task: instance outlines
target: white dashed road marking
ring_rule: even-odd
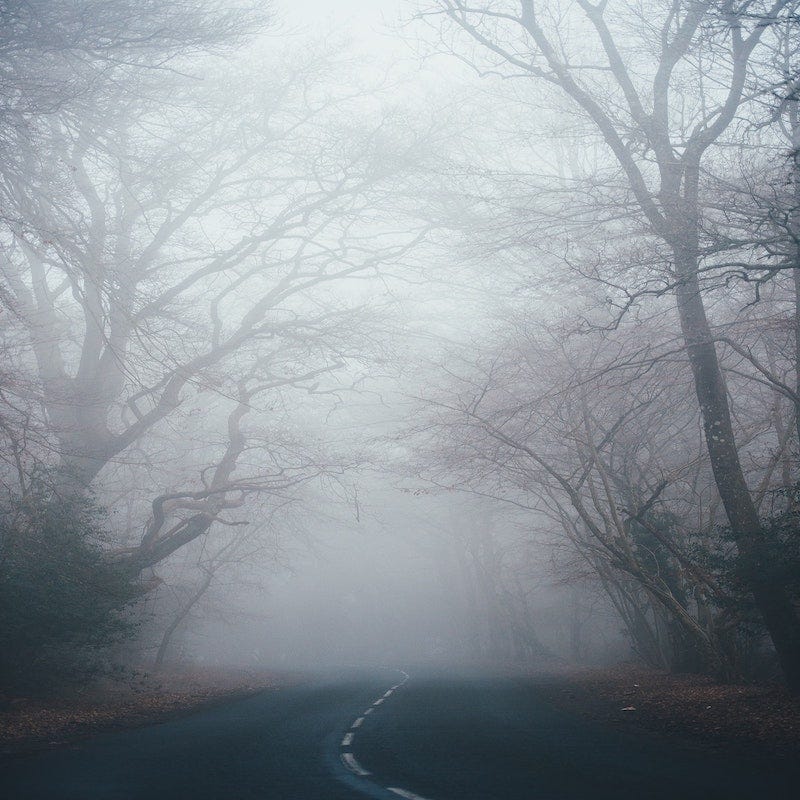
[[[371,774],[360,766],[351,752],[344,752],[341,756],[343,762],[351,771],[360,776],[368,776]]]
[[[399,788],[387,787],[388,791],[392,792],[399,796],[408,800],[427,800],[419,795],[409,791]]]
[[[362,726],[366,716],[370,714],[397,690],[407,682],[410,676],[404,671],[400,670],[403,680],[389,689],[369,707],[364,711],[362,716],[355,719],[341,741],[341,748],[351,748],[356,729]],[[350,750],[342,750],[341,755],[341,760],[348,769],[355,774],[362,777],[372,775],[359,764]],[[394,787],[386,787],[387,790],[406,800],[425,800],[427,799],[405,789]]]

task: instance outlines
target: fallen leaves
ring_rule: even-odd
[[[45,700],[26,698],[7,698],[0,713],[0,744],[7,749],[25,745],[55,745],[100,731],[139,726],[225,699],[276,686],[286,679],[272,674],[260,674],[229,671],[194,671],[176,671],[156,676],[141,676],[129,683],[111,683],[86,687],[69,695]]]
[[[622,725],[631,725],[682,737],[709,745],[750,744],[762,746],[771,750],[800,750],[800,698],[793,696],[780,685],[719,684],[708,678],[694,675],[678,675],[627,665],[603,670],[577,670],[552,678],[551,695],[557,704],[567,705],[586,716]]]

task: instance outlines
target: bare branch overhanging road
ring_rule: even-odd
[[[5,754],[0,762],[0,796],[12,800],[332,800],[423,798],[427,800],[591,800],[662,799],[778,800],[796,796],[800,766],[777,757],[693,751],[665,738],[636,735],[594,724],[550,706],[535,683],[504,677],[412,675],[406,682],[399,671],[382,670],[359,675],[328,676],[303,685],[263,693],[157,725],[97,737],[67,747],[25,755]]]

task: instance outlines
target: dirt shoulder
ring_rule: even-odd
[[[738,748],[800,756],[800,698],[791,695],[781,686],[735,684],[721,685],[700,676],[671,674],[630,665],[599,670],[573,670],[541,679],[545,693],[554,704],[594,720],[624,729],[654,732],[685,740],[687,744],[726,750]]]
[[[77,689],[57,698],[39,699],[21,697],[7,698],[0,710],[0,752],[16,752],[57,745],[105,731],[124,729],[158,722],[224,701],[287,685],[298,680],[292,676],[273,673],[246,672],[229,670],[175,670],[157,675],[142,674],[131,680],[102,683]]]
[[[693,746],[729,750],[741,749],[800,756],[800,700],[779,686],[734,684],[720,685],[700,676],[671,674],[630,665],[604,669],[567,670],[532,676],[550,702],[585,718],[621,729],[661,734]],[[53,700],[10,698],[0,708],[0,752],[16,752],[58,745],[105,731],[124,729],[154,723],[230,699],[298,683],[297,675],[259,672],[180,670],[152,676],[140,675],[136,680],[91,686]]]

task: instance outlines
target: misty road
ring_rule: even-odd
[[[423,798],[427,800],[566,800],[614,798],[787,798],[800,773],[797,766],[781,760],[694,752],[662,739],[591,724],[548,704],[534,682],[511,678],[414,674],[405,682],[400,671],[378,670],[368,673],[335,675],[233,701],[161,724],[101,736],[44,752],[3,755],[0,796],[14,800],[159,800],[163,798],[309,800],[350,800],[354,798]]]

